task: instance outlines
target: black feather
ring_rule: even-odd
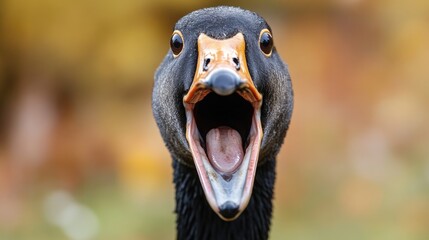
[[[212,210],[207,202],[197,174],[196,169],[184,165],[177,161],[173,161],[174,175],[174,180],[176,191],[176,207],[175,211],[177,214],[177,238],[183,240],[189,239],[222,240],[239,240],[243,239],[252,240],[252,239],[259,240],[268,239],[272,213],[272,206],[273,190],[275,178],[275,160],[268,160],[266,163],[258,167],[254,184],[253,194],[246,209],[236,220],[228,222],[222,220]]]

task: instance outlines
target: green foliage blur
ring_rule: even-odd
[[[0,239],[56,239],[86,240],[93,239],[175,239],[174,195],[170,156],[163,144],[153,119],[150,103],[154,72],[169,48],[169,38],[175,22],[182,16],[198,8],[220,5],[235,5],[258,12],[269,22],[273,30],[275,45],[284,61],[288,63],[294,86],[295,108],[290,129],[278,159],[274,215],[270,239],[317,240],[345,239],[350,240],[429,240],[429,1],[425,0],[342,0],[320,1],[313,0],[227,1],[141,1],[133,0],[111,1],[1,0],[0,5]]]

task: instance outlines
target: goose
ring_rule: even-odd
[[[196,10],[181,18],[175,25],[170,41],[170,49],[156,71],[152,96],[152,106],[154,117],[164,142],[172,157],[173,179],[175,187],[177,239],[268,239],[272,215],[275,176],[276,158],[288,130],[293,108],[293,90],[287,65],[282,61],[274,45],[272,30],[266,21],[254,12],[235,7],[220,6]]]

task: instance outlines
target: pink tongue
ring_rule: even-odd
[[[218,171],[225,173],[230,173],[237,169],[240,165],[243,159],[243,155],[242,140],[240,134],[235,130],[226,126],[222,126],[217,128],[212,129],[207,133],[206,137],[206,141],[207,155],[213,167]]]

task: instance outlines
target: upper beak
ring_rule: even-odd
[[[198,39],[198,57],[196,70],[192,85],[183,100],[185,104],[195,103],[201,100],[212,90],[220,95],[229,95],[238,89],[241,96],[250,102],[262,102],[262,96],[258,91],[254,85],[247,66],[247,62],[245,52],[245,45],[244,36],[240,33],[231,38],[223,40],[218,40],[211,38],[204,34],[201,34]],[[226,76],[226,78],[219,76],[221,75]]]
[[[262,96],[256,88],[248,70],[245,52],[245,42],[243,34],[239,33],[231,38],[223,40],[213,39],[202,33],[198,39],[198,57],[196,70],[192,85],[183,99],[187,118],[186,135],[196,168],[207,200],[214,211],[224,220],[235,220],[246,207],[250,199],[256,171],[262,135],[262,129],[260,119],[260,109],[262,102]],[[210,93],[216,94],[220,97],[227,97],[236,93],[244,99],[253,111],[249,115],[251,119],[242,119],[249,122],[246,139],[231,126],[223,126],[222,123],[215,124],[204,137],[198,126],[194,112],[195,106]],[[213,103],[217,108],[230,108],[230,106],[217,105]],[[229,116],[222,116],[226,123]],[[233,121],[240,125],[240,118]],[[207,111],[217,111],[215,108]]]

